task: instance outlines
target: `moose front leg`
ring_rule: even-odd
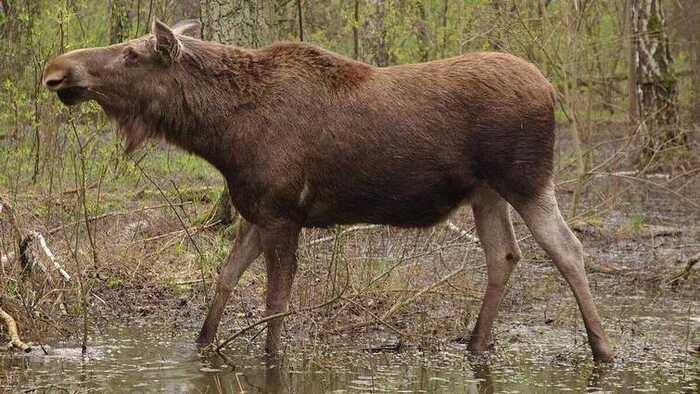
[[[231,292],[237,283],[241,276],[250,265],[262,252],[260,236],[258,227],[248,222],[241,218],[238,233],[235,241],[226,263],[222,268],[218,277],[215,297],[209,308],[208,314],[196,342],[200,345],[205,346],[210,344],[214,341],[220,320]]]
[[[286,312],[289,304],[292,286],[297,266],[296,255],[300,227],[292,224],[284,224],[267,228],[261,232],[263,252],[266,260],[267,278],[266,311],[266,316],[273,315]],[[268,322],[267,330],[266,353],[273,355],[279,351],[281,330],[284,318],[278,318]]]

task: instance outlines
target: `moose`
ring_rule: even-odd
[[[297,265],[296,254],[301,228],[366,223],[408,227],[427,227],[442,221],[461,204],[471,204],[478,236],[485,254],[488,279],[481,309],[467,348],[473,353],[489,350],[491,330],[508,280],[521,255],[513,230],[509,207],[513,207],[571,287],[581,312],[595,361],[612,361],[613,354],[592,297],[584,268],[582,246],[560,214],[553,184],[553,149],[555,134],[555,89],[532,63],[506,53],[478,52],[426,63],[376,68],[304,42],[282,42],[258,49],[247,49],[198,39],[199,23],[185,20],[171,27],[155,19],[150,34],[112,46],[75,50],[56,57],[44,68],[43,83],[67,106],[94,99],[114,122],[125,139],[128,153],[148,139],[161,138],[206,160],[222,173],[231,191],[232,204],[243,217],[230,254],[218,275],[215,295],[196,343],[211,344],[233,287],[252,262],[262,254],[266,265],[266,315],[280,314],[287,310]],[[267,322],[266,352],[279,353],[282,317]]]

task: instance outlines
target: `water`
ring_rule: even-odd
[[[179,393],[202,392],[345,393],[416,392],[443,393],[613,392],[664,392],[697,393],[700,385],[700,359],[695,355],[671,349],[639,350],[640,354],[622,354],[616,365],[597,369],[589,360],[585,343],[567,344],[561,340],[568,334],[545,327],[518,326],[514,328],[513,343],[501,344],[497,353],[487,359],[466,356],[460,344],[447,344],[441,349],[422,352],[417,349],[408,349],[398,353],[374,353],[363,351],[363,344],[355,344],[331,351],[295,346],[280,364],[268,362],[256,344],[249,345],[244,341],[226,353],[228,361],[214,355],[202,357],[192,343],[192,333],[174,332],[145,326],[115,328],[91,338],[89,352],[85,357],[76,343],[59,343],[47,348],[48,356],[38,349],[31,353],[0,356],[0,391],[68,392],[160,392]]]

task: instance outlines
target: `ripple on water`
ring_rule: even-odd
[[[589,360],[589,351],[580,332],[567,329],[514,325],[511,333],[517,340],[499,346],[499,351],[483,360],[465,356],[463,348],[448,345],[445,350],[432,353],[408,348],[400,353],[372,353],[356,350],[364,347],[360,344],[335,349],[331,352],[295,350],[282,367],[268,368],[257,346],[242,346],[229,351],[226,364],[219,358],[200,358],[189,336],[173,335],[166,331],[116,329],[91,338],[88,355],[82,355],[80,347],[70,343],[59,343],[48,349],[49,356],[38,353],[0,357],[0,391],[30,390],[40,386],[69,390],[113,391],[126,387],[139,390],[170,392],[215,391],[222,387],[229,391],[273,391],[280,388],[303,393],[408,392],[469,393],[488,386],[499,392],[525,392],[546,390],[605,393],[623,390],[631,391],[698,392],[700,369],[697,357],[679,349],[685,349],[676,336],[666,338],[640,335],[618,341],[619,362],[613,367],[598,370]],[[663,327],[683,327],[679,322],[696,322],[692,319],[666,319],[651,314],[646,317],[636,317],[640,331],[649,330],[660,332]],[[697,338],[697,329],[689,337]]]

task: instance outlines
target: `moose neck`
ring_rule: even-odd
[[[223,172],[232,171],[243,152],[231,151],[240,145],[239,130],[231,128],[241,126],[240,122],[230,121],[255,103],[257,89],[253,88],[251,72],[255,72],[255,61],[251,52],[238,48],[194,40],[186,40],[185,45],[186,50],[179,62],[173,65],[170,81],[175,89],[170,90],[178,92],[164,99],[159,103],[141,103],[138,114],[119,121],[121,128],[131,128],[126,130],[128,150],[148,137],[164,137],[167,141],[201,157]]]

